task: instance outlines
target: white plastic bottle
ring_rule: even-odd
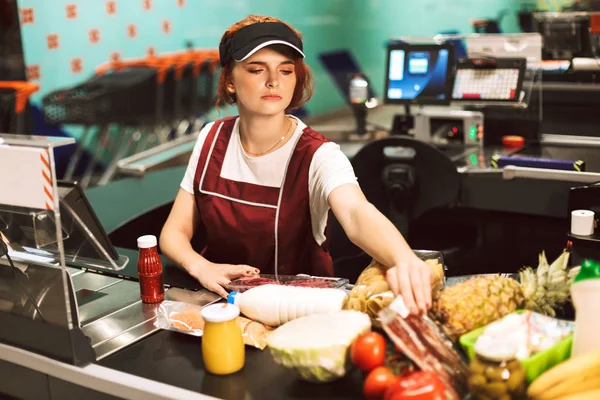
[[[600,348],[600,342],[597,337],[600,330],[600,265],[593,261],[587,260],[582,263],[581,268],[571,287],[571,295],[575,311],[575,328],[572,352],[573,357],[593,351]]]
[[[328,288],[314,288],[267,284],[252,288],[242,293],[230,292],[228,302],[236,305],[246,317],[262,323],[266,325],[275,327],[297,318],[312,314],[332,313],[341,310],[347,294],[344,290]]]

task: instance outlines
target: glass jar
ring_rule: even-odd
[[[143,303],[158,303],[164,301],[164,288],[162,263],[158,253],[156,236],[152,235],[146,235],[138,238],[137,242],[139,250],[138,262],[137,266],[140,286],[140,296]]]
[[[205,322],[202,340],[202,351],[205,368],[207,372],[217,375],[225,375],[237,372],[243,368],[245,361],[245,355],[243,338],[241,329],[237,321],[240,311],[238,307],[232,304],[224,303],[220,303],[205,307],[201,312],[201,314]]]
[[[516,357],[516,347],[510,344],[496,343],[488,343],[490,344],[475,347],[476,355],[471,361],[469,367],[468,385],[473,400],[482,399],[515,400],[526,399],[526,371],[522,364]]]

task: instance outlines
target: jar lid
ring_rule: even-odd
[[[489,360],[497,362],[506,361],[516,358],[517,350],[517,345],[509,340],[499,339],[493,339],[486,336],[482,336],[476,341],[474,349],[477,355]]]
[[[600,278],[600,265],[596,262],[592,260],[586,259],[581,265],[580,271],[575,278],[573,282],[577,282],[590,279],[596,279]]]
[[[207,322],[226,322],[234,319],[239,316],[240,312],[239,308],[235,305],[227,303],[218,303],[203,308],[201,312],[202,318]]]
[[[149,248],[157,246],[157,240],[156,236],[152,235],[145,235],[138,238],[137,241],[138,248]]]

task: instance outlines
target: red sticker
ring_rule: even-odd
[[[152,9],[152,0],[143,0],[143,9],[146,11],[148,11]]]
[[[99,42],[100,40],[100,33],[99,29],[91,29],[89,32],[89,39],[92,44],[95,44]]]
[[[59,47],[59,43],[58,39],[59,39],[57,34],[51,34],[47,35],[47,45],[48,49],[56,49]]]
[[[23,25],[28,24],[33,24],[34,22],[34,9],[32,8],[26,8],[21,10],[21,17],[22,23]]]
[[[73,19],[77,18],[77,5],[75,4],[70,4],[66,6],[66,13],[67,19]]]
[[[154,57],[156,55],[156,51],[155,47],[151,46],[147,48],[147,57]]]
[[[71,69],[73,73],[81,73],[83,69],[82,63],[82,59],[80,58],[76,58],[71,60]]]
[[[115,62],[119,62],[121,60],[121,56],[120,52],[112,52],[110,56],[111,61],[117,63]]]
[[[108,15],[112,15],[116,14],[117,10],[117,8],[116,1],[107,1],[106,4],[106,11]]]
[[[164,20],[162,23],[162,29],[165,34],[169,34],[171,31],[171,24],[169,20]]]
[[[181,7],[185,7],[186,3],[186,1],[184,0],[177,0],[178,6]]]
[[[133,38],[135,38],[137,35],[137,28],[135,24],[129,24],[127,27],[127,33],[128,37]]]
[[[39,80],[41,76],[40,71],[40,66],[38,65],[31,65],[26,67],[26,71],[28,80]]]

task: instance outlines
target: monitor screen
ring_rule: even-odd
[[[454,63],[454,52],[451,44],[435,45],[392,44],[388,46],[386,75],[385,102],[392,104],[449,104],[452,90],[452,74]]]

